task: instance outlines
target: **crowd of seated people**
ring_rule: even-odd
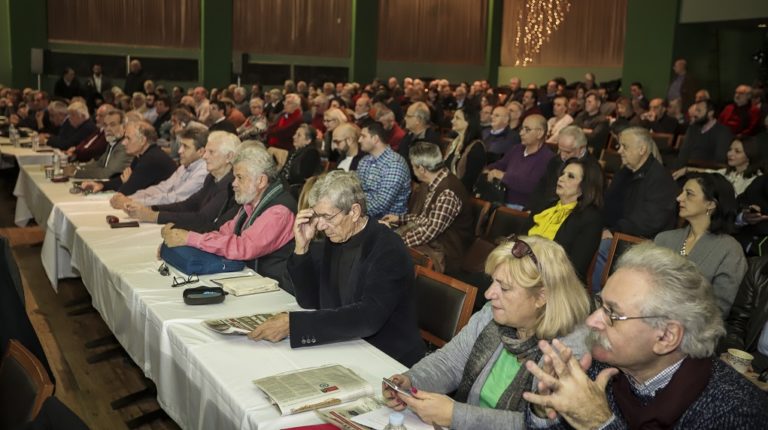
[[[698,298],[721,319],[715,333],[729,332],[716,351],[729,345],[768,357],[768,330],[763,283],[762,260],[747,259],[768,252],[768,181],[763,162],[768,142],[768,105],[761,87],[741,84],[727,103],[718,103],[690,77],[684,60],[675,61],[674,76],[664,97],[647,98],[641,82],[632,82],[624,92],[599,82],[591,72],[578,84],[555,77],[541,86],[512,77],[508,85],[493,87],[486,81],[452,83],[445,79],[392,78],[368,83],[294,82],[263,92],[261,86],[171,89],[147,79],[138,60],[133,60],[124,88],[113,87],[97,66],[83,85],[69,68],[51,97],[44,91],[0,87],[0,113],[16,125],[38,131],[43,141],[66,152],[74,163],[66,173],[87,180],[82,186],[93,191],[116,191],[111,204],[143,222],[163,223],[162,238],[167,247],[188,246],[232,259],[244,260],[296,296],[300,304],[317,312],[282,314],[252,334],[251,339],[277,341],[290,335],[293,348],[362,337],[413,369],[394,378],[407,387],[419,387],[422,397],[404,398],[384,393],[393,408],[407,407],[439,424],[467,429],[478,423],[502,427],[507,420],[546,427],[547,410],[556,410],[571,424],[578,418],[558,402],[554,379],[565,377],[552,369],[552,361],[574,359],[588,351],[568,339],[580,330],[572,320],[547,321],[560,288],[570,288],[572,315],[606,340],[622,317],[659,318],[618,290],[619,279],[627,278],[646,293],[678,280],[639,279],[636,272],[667,271],[666,267],[643,268],[641,257],[607,268],[616,239],[627,235],[673,250],[679,270],[694,270],[713,291]],[[446,348],[419,361],[422,350],[415,340],[412,301],[401,275],[412,271],[407,246],[430,257],[434,270],[456,277],[480,228],[471,205],[484,182],[501,186],[501,199],[490,203],[515,209],[525,218],[518,233],[529,237],[510,241],[492,253],[481,289],[490,302]],[[638,377],[616,352],[599,358],[628,376],[608,394],[609,407],[595,417],[631,421],[620,398]],[[676,357],[710,358],[717,340],[706,339],[708,347],[695,352],[675,335],[691,329],[687,322],[667,327],[654,351],[666,348]],[[379,270],[385,260],[399,269],[363,282],[357,272]],[[593,294],[602,304],[590,318],[580,294]],[[522,304],[532,309],[512,318],[505,309]],[[534,380],[540,381],[539,397],[523,396]],[[713,377],[730,379],[719,365],[708,365]],[[443,393],[458,392],[448,411]],[[547,273],[567,259],[570,264],[559,274]],[[331,329],[352,324],[360,329],[346,333]],[[309,208],[296,206],[300,188]],[[661,321],[637,329],[661,330]],[[544,409],[537,406],[545,396],[554,396]],[[325,233],[326,241],[311,241],[318,231]],[[669,256],[660,250],[645,250],[648,255]],[[375,315],[373,320],[357,324],[362,315]],[[372,305],[386,296],[385,310]],[[601,368],[583,366],[591,377]],[[532,339],[548,341],[540,351]],[[524,365],[525,359],[539,363],[540,367]],[[381,295],[384,287],[398,294]]]

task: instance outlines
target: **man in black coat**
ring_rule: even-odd
[[[298,212],[294,226],[295,252],[289,257],[287,270],[294,285],[296,300],[302,308],[313,310],[281,314],[264,323],[248,335],[251,339],[278,341],[290,335],[291,348],[311,346],[362,338],[409,368],[424,356],[425,345],[420,338],[411,291],[413,280],[413,263],[403,242],[395,233],[367,216],[364,193],[355,173],[332,171],[314,185],[309,200],[312,207]],[[321,242],[311,241],[318,231],[324,232],[327,238]]]

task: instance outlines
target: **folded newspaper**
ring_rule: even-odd
[[[235,296],[241,296],[260,293],[270,292],[279,290],[278,281],[260,275],[255,273],[250,275],[231,277],[226,278],[212,279],[211,282],[222,287],[227,292]]]
[[[254,382],[280,410],[283,416],[329,407],[356,400],[360,398],[374,395],[373,387],[353,371],[341,365],[327,365],[324,366],[293,371],[255,380]]]
[[[370,427],[352,421],[357,417],[386,406],[376,399],[372,397],[364,397],[352,402],[339,406],[319,410],[315,411],[322,419],[328,423],[332,424],[343,430],[369,430]]]
[[[205,327],[222,334],[233,335],[246,335],[252,331],[268,319],[275,315],[275,313],[268,313],[264,314],[257,314],[246,316],[232,318],[207,320],[202,323]]]

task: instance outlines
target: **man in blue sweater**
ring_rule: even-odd
[[[587,342],[592,351],[578,362],[561,342],[538,343],[546,357],[542,368],[529,361],[526,366],[538,380],[536,393],[525,393],[524,398],[531,403],[526,419],[529,428],[571,427],[582,429],[747,429],[768,428],[768,397],[749,381],[714,355],[718,340],[725,332],[711,287],[692,262],[672,251],[646,243],[632,248],[621,257],[616,271],[609,279],[600,296],[596,296],[597,310],[586,319],[591,332]]]

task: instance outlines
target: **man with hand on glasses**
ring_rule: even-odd
[[[571,350],[558,341],[538,343],[546,358],[541,365],[528,361],[525,366],[538,380],[536,392],[526,392],[523,397],[534,406],[527,411],[528,428],[567,427],[563,421],[574,428],[614,429],[627,428],[723,429],[768,428],[768,400],[759,389],[714,355],[718,340],[725,332],[711,287],[689,260],[668,249],[645,243],[633,247],[620,258],[616,270],[597,299],[598,307],[586,320],[591,332],[586,341],[592,352],[577,360]]]
[[[296,299],[301,308],[313,310],[279,314],[265,322],[248,335],[250,339],[277,342],[289,336],[292,349],[362,338],[408,367],[424,356],[425,347],[420,337],[411,292],[413,280],[413,263],[403,241],[393,232],[368,217],[365,195],[355,173],[336,170],[320,177],[312,188],[308,199],[311,207],[298,212],[293,229],[296,247],[288,260],[287,271],[294,285]],[[325,240],[313,240],[319,231],[325,234]]]

